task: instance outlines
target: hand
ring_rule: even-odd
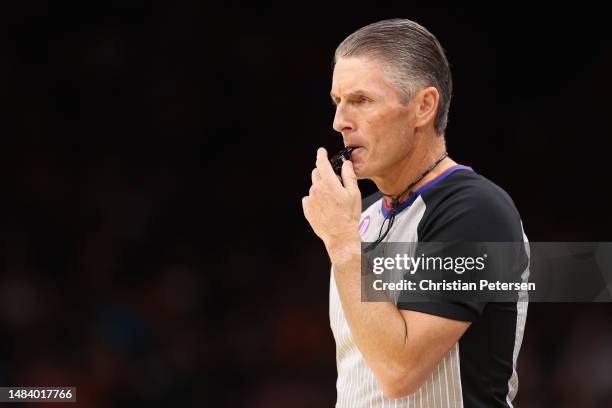
[[[317,236],[322,239],[328,249],[336,247],[348,242],[360,242],[358,230],[358,225],[361,213],[361,196],[352,164],[349,160],[344,162],[341,170],[342,184],[334,172],[327,156],[325,148],[319,148],[317,152],[316,167],[312,172],[312,185],[307,196],[302,199],[302,203],[304,214]]]

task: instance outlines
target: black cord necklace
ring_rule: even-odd
[[[393,195],[384,193],[381,192],[384,197],[391,197],[391,207],[389,215],[384,220],[380,230],[379,235],[376,241],[368,245],[364,250],[366,252],[373,250],[376,246],[382,242],[389,232],[394,222],[399,205],[399,199],[426,176],[441,162],[448,156],[448,152],[444,152],[439,159],[432,164],[427,170],[405,188],[401,193],[394,197]],[[386,221],[388,222],[384,235],[382,232]]]

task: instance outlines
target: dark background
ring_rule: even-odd
[[[358,27],[385,18],[404,17],[416,20],[438,36],[451,62],[455,84],[447,137],[448,151],[457,162],[469,165],[508,191],[516,203],[530,241],[610,241],[609,151],[612,62],[609,27],[604,11],[589,8],[539,11],[520,8],[357,8],[333,11],[304,5],[270,9],[214,8],[195,1],[149,6],[131,0],[102,6],[62,6],[26,0],[0,14],[0,22],[5,29],[0,66],[4,123],[0,154],[3,209],[0,220],[0,385],[74,385],[82,407],[182,406],[281,407],[331,406],[335,400],[335,352],[327,314],[329,263],[323,248],[303,218],[300,198],[307,193],[317,146],[338,150],[342,139],[331,129],[333,110],[329,100],[332,53],[339,42]],[[610,304],[531,304],[519,367],[520,384],[517,407],[612,407],[612,308]],[[364,183],[361,191],[374,192],[374,185]]]

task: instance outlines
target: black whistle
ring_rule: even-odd
[[[355,147],[346,147],[340,151],[334,156],[329,160],[336,174],[339,176],[341,175],[341,171],[342,165],[345,161],[349,159],[354,148]]]

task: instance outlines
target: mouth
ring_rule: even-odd
[[[330,158],[330,162],[336,174],[340,175],[341,170],[342,166],[345,161],[350,160],[353,152],[356,148],[352,146],[347,146],[339,152],[337,154]]]
[[[354,157],[352,156],[364,146],[356,145],[347,145],[346,148],[351,150],[351,157]]]

